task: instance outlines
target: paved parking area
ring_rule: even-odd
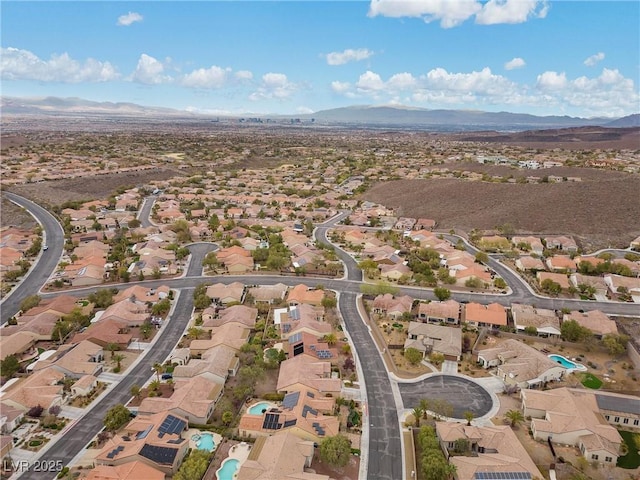
[[[472,411],[476,418],[483,416],[493,408],[493,401],[490,394],[480,385],[468,379],[459,376],[445,375],[433,375],[423,380],[412,383],[402,383],[398,384],[403,403],[405,409],[411,409],[417,406],[421,399],[439,399],[448,401],[454,406],[453,418],[464,419],[464,411]]]

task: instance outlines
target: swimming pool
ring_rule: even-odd
[[[201,450],[205,450],[211,453],[215,448],[215,443],[213,439],[213,435],[211,433],[203,432],[204,433],[192,435],[192,439],[196,442],[197,449]]]
[[[239,465],[239,460],[231,458],[226,458],[222,463],[221,467],[216,472],[216,476],[218,480],[233,480],[233,475],[237,472]]]
[[[248,413],[252,415],[262,415],[263,411],[263,410],[267,410],[276,406],[268,402],[260,402],[248,408]]]
[[[583,371],[587,371],[587,367],[579,363],[572,361],[561,355],[553,354],[548,356],[549,358],[569,370]]]

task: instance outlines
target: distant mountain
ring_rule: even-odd
[[[428,127],[462,127],[466,130],[471,129],[485,129],[489,128],[521,130],[529,128],[558,128],[599,125],[609,122],[612,119],[593,118],[589,119],[565,116],[540,116],[503,112],[489,112],[469,110],[434,110],[396,106],[353,106],[319,111],[307,116],[320,123],[363,124],[393,127],[419,126]]]
[[[21,114],[25,115],[46,114],[56,115],[65,114],[95,114],[149,116],[167,115],[176,116],[192,116],[189,112],[159,107],[150,107],[129,103],[96,102],[74,97],[70,98],[48,97],[20,98],[2,96],[0,100],[0,106],[3,114]]]
[[[640,127],[640,114],[631,114],[633,115],[626,116],[610,122],[602,125],[608,127],[622,128],[635,127]]]

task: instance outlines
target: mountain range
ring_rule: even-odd
[[[613,120],[609,118],[585,118],[565,116],[539,116],[528,114],[504,112],[490,112],[471,110],[457,110],[429,109],[400,106],[385,106],[359,105],[318,111],[312,114],[296,115],[266,115],[246,114],[253,121],[266,121],[292,124],[307,124],[381,128],[414,128],[424,130],[444,131],[477,130],[502,130],[519,131],[533,129],[561,128],[590,126],[617,127],[640,127],[640,114],[635,114]],[[97,102],[76,98],[45,97],[41,98],[20,98],[2,96],[0,100],[0,107],[3,115],[73,115],[138,117],[185,117],[193,119],[212,119],[211,115],[202,114],[167,108],[143,106],[132,103]],[[223,118],[230,121],[238,121],[242,116],[230,117]]]

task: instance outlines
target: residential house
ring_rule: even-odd
[[[317,360],[325,360],[335,362],[338,357],[338,353],[336,349],[321,341],[316,336],[303,331],[289,336],[285,345],[286,352],[289,359],[293,358],[299,355],[306,355]]]
[[[139,461],[132,461],[118,466],[98,465],[89,470],[84,470],[79,478],[82,480],[138,480],[142,479],[147,480],[165,480],[165,472]]]
[[[502,305],[495,303],[485,305],[474,302],[471,302],[465,305],[462,320],[470,326],[476,328],[487,327],[495,329],[507,326],[507,314],[505,309]]]
[[[516,339],[507,339],[495,347],[485,349],[477,351],[477,362],[485,368],[496,367],[496,375],[509,385],[516,385],[522,389],[530,388],[543,385],[548,382],[561,380],[566,372],[566,368],[552,360],[548,356]]]
[[[330,480],[329,476],[315,473],[311,473],[306,470],[310,467],[314,455],[315,447],[314,442],[301,439],[289,430],[269,436],[261,436],[257,438],[246,460],[241,464],[236,476],[236,480],[263,480],[286,479],[309,480]]]
[[[521,271],[543,271],[546,267],[544,263],[541,259],[525,255],[517,258],[515,262],[517,269]]]
[[[243,303],[245,296],[245,284],[238,282],[234,282],[227,285],[222,283],[218,283],[207,287],[206,292],[207,296],[212,299],[213,302],[219,305],[227,305],[231,303]]]
[[[73,397],[80,396],[88,396],[91,392],[98,384],[98,380],[96,376],[88,374],[79,378],[71,387],[71,394]]]
[[[442,449],[451,464],[456,467],[455,476],[456,480],[477,480],[481,478],[499,479],[504,478],[543,479],[543,475],[509,426],[479,426],[448,422],[436,422],[436,433]]]
[[[203,424],[207,423],[212,414],[216,404],[223,392],[223,385],[215,382],[203,376],[197,376],[189,378],[175,378],[174,383],[174,390],[170,397],[147,397],[142,400],[138,410],[139,414],[171,413],[185,419],[189,422]]]
[[[584,312],[580,311],[571,311],[570,313],[563,316],[563,322],[572,320],[577,322],[581,326],[590,330],[596,338],[602,338],[605,336],[610,334],[617,335],[618,331],[615,321],[610,318],[600,310],[593,310]]]
[[[20,425],[25,413],[23,409],[19,408],[0,402],[0,433],[5,434],[9,434],[14,430]]]
[[[421,352],[424,358],[432,353],[438,353],[443,354],[446,360],[459,361],[462,353],[461,344],[461,329],[457,328],[413,321],[409,323],[408,333],[408,337],[404,345],[404,349],[413,348]]]
[[[569,279],[567,275],[563,273],[541,272],[537,272],[536,277],[539,285],[541,286],[545,280],[550,280],[556,283],[565,291],[570,288]]]
[[[34,332],[26,331],[18,331],[10,335],[0,337],[0,361],[5,359],[7,357],[13,355],[17,358],[19,362],[27,360],[36,357],[38,352],[35,347],[37,335]]]
[[[544,246],[540,238],[532,236],[514,236],[511,240],[513,245],[516,247],[523,246],[527,246],[524,250],[540,256],[544,253]]]
[[[616,295],[626,290],[631,297],[632,301],[636,303],[640,303],[640,278],[634,278],[611,274],[604,275],[604,279],[611,293]]]
[[[2,403],[9,406],[26,412],[32,407],[40,405],[46,410],[52,406],[62,405],[63,401],[63,388],[62,381],[66,377],[63,373],[51,367],[36,372],[11,385],[4,393],[0,399]]]
[[[277,384],[277,392],[284,393],[301,390],[303,388],[312,388],[323,394],[331,394],[335,396],[340,395],[342,383],[340,379],[332,375],[331,366],[330,362],[316,359],[306,355],[298,355],[281,362]]]
[[[143,414],[139,415],[123,428],[120,435],[117,435],[108,440],[94,461],[99,465],[118,466],[137,461],[160,471],[167,475],[172,475],[176,473],[188,451],[189,441],[183,437],[183,432],[188,428],[188,419],[169,412],[160,412],[149,415]]]
[[[595,276],[583,275],[579,273],[570,275],[569,279],[572,286],[579,290],[586,287],[593,290],[595,298],[605,300],[608,288],[605,278]]]
[[[273,304],[281,301],[285,298],[288,288],[287,286],[281,283],[273,285],[262,285],[248,288],[248,292],[253,298],[255,303],[264,303]]]
[[[317,289],[313,289],[303,284],[299,284],[290,290],[287,299],[289,306],[295,306],[304,303],[320,307],[325,296],[324,290]]]
[[[79,379],[86,375],[99,376],[103,369],[104,353],[103,347],[88,340],[83,340],[76,343],[60,345],[55,355],[44,360],[39,360],[34,369],[36,371],[50,367],[50,366],[60,371],[67,377],[75,379]]]
[[[420,218],[415,222],[414,229],[419,230],[432,230],[434,229],[436,225],[436,221],[432,219]]]
[[[196,356],[204,354],[209,349],[219,345],[226,345],[238,351],[247,341],[250,333],[250,329],[240,323],[234,322],[229,322],[217,327],[211,327],[211,339],[195,339],[191,341],[189,346],[192,356]]]
[[[300,304],[293,307],[274,310],[274,324],[280,328],[282,338],[286,340],[292,335],[301,332],[306,332],[318,338],[331,333],[332,329],[331,325],[323,321],[324,317],[324,307],[317,307],[307,304]]]
[[[461,304],[453,300],[446,300],[448,301],[441,302],[433,301],[428,303],[424,302],[419,303],[418,308],[418,319],[423,322],[439,324],[441,323],[458,325],[460,321],[461,309]]]
[[[373,312],[381,315],[385,315],[393,319],[397,319],[401,317],[405,314],[412,314],[413,298],[408,295],[396,297],[390,294],[385,294],[383,295],[378,295],[373,301]]]
[[[108,307],[100,317],[100,321],[115,319],[125,322],[128,326],[133,327],[138,326],[151,319],[151,315],[146,304],[142,301],[134,301],[131,297],[129,299],[114,303]]]
[[[223,345],[218,345],[208,350],[203,353],[201,359],[191,359],[184,365],[175,366],[173,373],[173,378],[182,378],[203,377],[216,383],[224,385],[229,376],[235,376],[239,368],[239,360],[236,349]]]
[[[538,336],[545,337],[560,338],[560,320],[555,311],[546,309],[537,308],[531,305],[513,303],[511,307],[512,316],[514,321],[514,325],[518,332],[522,333],[535,327]]]
[[[258,415],[247,413],[242,416],[239,423],[238,429],[241,436],[269,436],[281,431],[289,431],[300,438],[318,443],[324,438],[337,435],[339,431],[339,419],[332,415],[335,405],[335,398],[325,396],[312,389],[307,388],[298,391],[287,393],[282,402],[282,406],[272,408]]]
[[[254,328],[255,326],[258,314],[258,309],[242,305],[233,305],[214,314],[211,313],[216,310],[215,307],[209,307],[203,311],[203,322],[202,326],[206,328],[213,327],[219,327],[226,323],[235,322],[243,325],[249,328]]]
[[[103,319],[91,324],[84,332],[77,333],[73,338],[73,342],[80,342],[86,340],[90,341],[104,348],[108,345],[112,344],[117,346],[122,350],[127,348],[133,338],[127,321],[122,319],[113,318]]]
[[[545,391],[521,391],[523,414],[528,417],[532,417],[531,428],[534,439],[551,442],[563,445],[575,445],[587,460],[614,466],[619,456],[622,439],[616,428],[608,424],[601,413],[594,393],[582,390],[562,388]]]
[[[614,426],[622,428],[626,430],[640,431],[640,403],[637,396],[627,395],[615,392],[598,391],[592,393],[596,396],[596,400],[600,412],[608,422]]]
[[[563,255],[557,255],[546,258],[546,265],[549,270],[554,272],[567,273],[572,273],[576,271],[577,267],[576,262],[569,256]]]
[[[389,265],[387,264],[380,264],[378,267],[380,274],[381,278],[391,281],[398,281],[403,277],[407,278],[411,278],[412,274],[412,270],[408,266],[403,263]]]
[[[577,252],[578,248],[576,243],[574,239],[568,236],[547,236],[543,238],[543,240],[547,249],[554,249],[571,252]]]

